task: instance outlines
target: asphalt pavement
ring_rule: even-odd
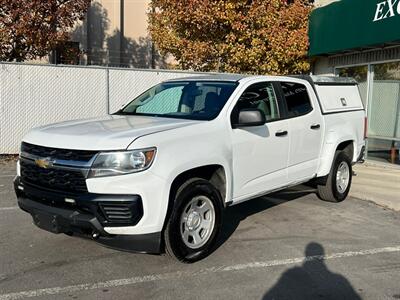
[[[38,299],[243,299],[400,299],[400,213],[382,207],[370,202],[351,198],[340,204],[321,202],[315,195],[313,190],[302,186],[257,199],[229,208],[226,212],[223,230],[218,249],[207,258],[195,264],[181,264],[164,255],[133,254],[111,250],[87,240],[44,232],[32,225],[31,216],[17,208],[11,180],[15,175],[13,163],[0,163],[0,300],[33,298]]]

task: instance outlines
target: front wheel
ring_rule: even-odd
[[[331,202],[340,202],[346,199],[350,190],[352,179],[352,167],[350,158],[343,152],[336,152],[333,164],[325,185],[317,185],[318,195],[320,199]]]
[[[189,263],[197,261],[207,256],[213,249],[216,243],[222,222],[222,215],[223,211],[222,200],[219,192],[209,181],[198,178],[193,178],[184,183],[178,190],[176,194],[173,209],[164,232],[166,251],[169,255],[183,262]]]

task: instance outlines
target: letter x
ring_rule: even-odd
[[[399,0],[387,0],[387,1],[389,8],[388,12],[384,15],[383,19],[387,19],[386,18],[395,16],[395,12],[394,7]]]

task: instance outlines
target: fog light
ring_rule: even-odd
[[[67,198],[65,198],[65,202],[67,203],[74,204],[77,202],[73,199]]]

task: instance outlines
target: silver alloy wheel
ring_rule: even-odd
[[[182,213],[180,221],[180,230],[182,239],[186,246],[192,249],[197,249],[205,245],[209,239],[213,231],[215,223],[215,210],[214,206],[212,202],[208,197],[204,196],[197,196],[192,199],[186,206]]]
[[[337,189],[340,193],[344,193],[347,189],[349,183],[350,175],[350,170],[348,165],[346,162],[342,161],[339,166],[337,170],[336,179],[336,185]]]

